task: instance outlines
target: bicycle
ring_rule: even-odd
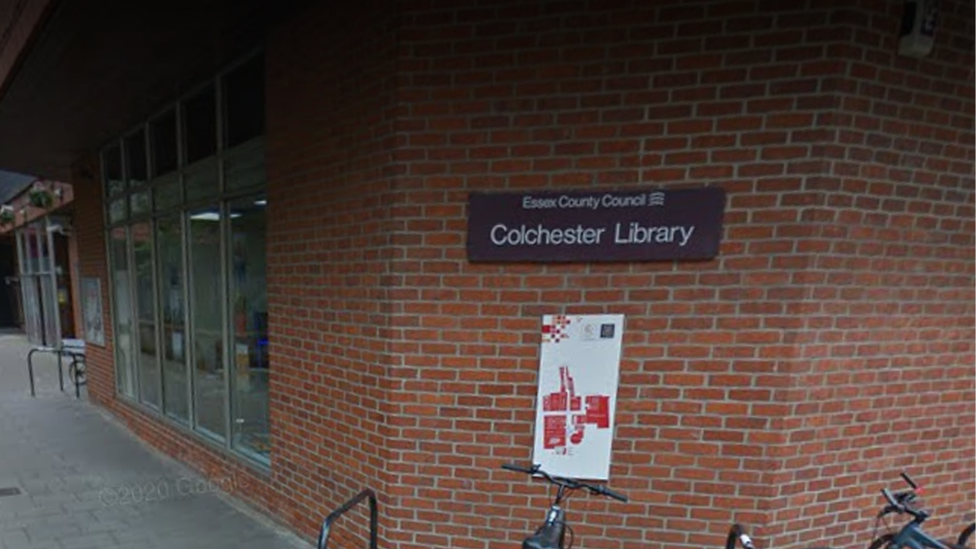
[[[597,485],[563,477],[553,476],[542,470],[540,465],[536,464],[529,468],[513,464],[504,464],[501,468],[511,471],[524,473],[533,476],[539,476],[550,483],[558,487],[557,493],[548,510],[543,524],[531,535],[525,538],[522,544],[522,549],[571,549],[575,540],[572,529],[566,520],[565,510],[561,506],[568,498],[571,493],[580,489],[585,489],[595,494],[612,498],[625,503],[629,501],[627,497],[601,485]],[[569,544],[565,545],[567,530],[569,534]]]
[[[726,540],[725,549],[735,549],[740,546],[744,549],[756,549],[749,535],[745,532],[743,527],[740,524],[736,523],[731,527]],[[831,549],[829,548],[812,548],[815,549]]]
[[[956,543],[938,540],[929,535],[922,528],[922,524],[931,516],[928,512],[916,508],[913,504],[922,489],[904,472],[900,474],[911,489],[893,493],[887,488],[882,488],[882,493],[888,503],[879,513],[876,519],[876,523],[881,521],[885,516],[893,513],[910,515],[913,519],[904,525],[898,533],[889,533],[876,537],[870,545],[868,549],[967,549],[966,544],[972,533],[973,526],[969,527],[962,532]]]

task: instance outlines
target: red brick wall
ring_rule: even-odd
[[[860,547],[873,526],[873,513],[883,506],[880,487],[902,488],[898,473],[904,469],[926,486],[925,504],[934,514],[926,526],[938,535],[955,538],[965,522],[973,520],[976,456],[974,373],[974,163],[973,11],[971,2],[946,2],[933,55],[919,60],[896,56],[901,3],[863,2],[850,12],[851,40],[828,50],[845,64],[844,78],[836,86],[837,109],[826,125],[833,139],[822,149],[830,172],[815,184],[821,195],[809,221],[816,227],[805,247],[814,260],[805,274],[808,300],[803,306],[804,342],[784,434],[789,444],[777,450],[786,465],[769,532],[778,534],[773,545],[828,540],[837,547]]]
[[[404,103],[397,155],[405,171],[397,185],[409,205],[402,234],[416,241],[394,265],[404,309],[394,319],[402,342],[403,366],[397,369],[394,468],[400,495],[392,517],[403,547],[478,547],[516,537],[538,522],[546,492],[496,468],[504,460],[530,458],[539,318],[543,313],[600,312],[628,314],[612,484],[631,494],[630,505],[596,502],[572,505],[584,546],[622,547],[637,540],[652,548],[713,546],[732,519],[750,523],[786,548],[821,540],[852,548],[866,542],[870,531],[863,519],[876,511],[878,481],[916,463],[913,448],[885,449],[903,459],[883,459],[886,427],[919,427],[936,440],[918,464],[950,449],[950,459],[920,469],[919,474],[940,497],[932,501],[947,523],[961,524],[962,510],[972,505],[972,389],[971,220],[972,195],[938,191],[936,200],[960,206],[915,204],[950,235],[938,249],[870,247],[869,241],[926,237],[887,228],[907,221],[882,215],[872,233],[860,230],[861,220],[832,211],[845,203],[832,184],[850,179],[849,166],[891,164],[891,157],[834,156],[846,143],[852,66],[863,51],[868,65],[893,65],[886,78],[909,80],[908,72],[924,73],[929,62],[895,62],[890,55],[899,11],[879,2],[848,10],[817,3],[762,4],[710,2],[692,4],[602,3],[446,3],[417,1],[403,8],[399,96]],[[476,267],[464,262],[465,201],[468,190],[640,185],[720,184],[730,192],[726,239],[720,258],[709,263]],[[972,126],[970,59],[955,51],[939,54],[936,64],[953,66],[930,88],[949,98],[929,109],[945,112],[960,108],[954,123]],[[893,421],[862,409],[867,403],[889,410],[929,360],[934,402],[913,400]],[[927,169],[961,188],[972,164],[971,136],[954,131],[948,153],[962,163],[929,165]],[[932,323],[932,329],[910,330],[919,343],[936,336],[956,341],[893,351],[870,342],[899,336],[898,322]],[[941,51],[971,46],[971,14],[956,13],[955,30],[940,35]],[[883,278],[895,263],[904,270],[917,254],[932,253],[928,277]],[[873,182],[889,176],[867,168],[854,177]],[[935,124],[953,124],[953,114],[928,113]],[[851,208],[896,211],[897,203]],[[902,146],[885,127],[880,142]],[[882,393],[853,398],[865,384]],[[896,320],[878,299],[898,307]],[[881,87],[897,103],[903,92]],[[916,186],[926,182],[926,174],[910,174]],[[897,192],[868,186],[859,193]],[[830,263],[844,254],[864,259]],[[903,421],[913,411],[925,419]]]
[[[395,63],[394,5],[385,1],[370,1],[340,6],[317,4],[274,31],[268,42],[267,156],[269,184],[268,294],[272,371],[273,482],[286,518],[307,533],[316,531],[325,515],[368,485],[385,497],[388,472],[388,390],[395,382],[390,369],[393,352],[389,323],[393,284],[388,265],[398,243],[391,239],[394,208],[391,201]]]
[[[497,468],[502,462],[530,459],[540,316],[550,312],[627,314],[611,484],[633,498],[627,505],[581,496],[568,505],[580,547],[716,547],[733,519],[747,524],[777,547],[796,548],[822,541],[850,549],[866,545],[879,487],[904,467],[928,484],[940,534],[949,532],[973,503],[973,376],[972,17],[961,2],[948,2],[949,20],[934,57],[916,62],[891,56],[899,9],[886,3],[760,2],[452,2],[420,0],[325,7],[316,4],[276,29],[268,41],[269,296],[272,355],[272,475],[265,477],[112,397],[110,353],[96,354],[95,398],[117,411],[141,437],[212,475],[241,477],[238,492],[310,536],[325,513],[367,485],[379,491],[385,548],[510,547],[541,520],[546,489]],[[729,195],[722,255],[710,262],[595,265],[470,265],[465,255],[466,199],[471,190],[702,185],[724,186]],[[82,237],[82,271],[104,276],[104,235],[91,226]],[[102,219],[98,193],[77,201]],[[926,450],[904,445],[916,438],[932,442]]]
[[[70,235],[67,240],[68,250],[68,263],[65,267],[69,269],[70,277],[71,312],[74,329],[74,337],[80,339],[84,339],[84,327],[82,313],[81,289],[79,275],[79,263],[78,256],[77,239]],[[103,285],[103,296],[106,291]]]
[[[107,263],[101,179],[96,154],[80,157],[72,166],[73,209],[72,226],[75,246],[78,252],[78,278],[97,278],[101,280],[106,347],[87,344],[86,354],[88,389],[92,401],[105,405],[115,399],[115,373],[112,347],[113,329],[109,292],[110,288]],[[83,325],[78,323],[79,337],[83,337]]]
[[[407,547],[505,547],[538,523],[548,492],[496,467],[506,460],[530,460],[540,314],[566,312],[627,314],[611,484],[632,497],[627,505],[591,499],[570,504],[581,547],[716,547],[733,519],[756,526],[766,523],[780,463],[770,449],[783,440],[777,429],[786,406],[801,325],[789,307],[803,299],[802,272],[812,260],[797,244],[810,233],[801,215],[815,196],[807,185],[826,171],[812,151],[826,136],[815,125],[834,106],[827,93],[841,66],[826,56],[826,45],[845,36],[826,9],[757,13],[737,3],[619,3],[605,10],[598,3],[481,3],[470,9],[415,1],[404,14],[401,97],[410,99],[401,140],[406,172],[399,186],[417,206],[406,223],[421,234],[415,260],[398,262],[408,300],[398,318],[405,347],[403,396],[429,405],[400,408],[397,420],[405,449],[395,455],[404,495],[395,513]],[[464,262],[465,200],[470,190],[721,184],[730,194],[721,258],[704,263],[544,266],[473,266]]]

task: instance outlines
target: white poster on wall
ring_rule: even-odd
[[[101,281],[97,278],[82,278],[80,282],[82,298],[82,304],[84,340],[89,343],[100,346],[105,346],[105,333],[103,321]]]
[[[545,315],[543,319],[533,461],[550,474],[571,478],[595,480],[608,480],[609,476],[624,319],[624,315]]]

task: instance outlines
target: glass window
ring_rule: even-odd
[[[111,230],[110,238],[113,302],[115,321],[114,344],[116,355],[116,373],[118,386],[121,393],[135,399],[135,377],[133,371],[134,363],[132,355],[133,343],[133,332],[131,312],[130,272],[128,266],[128,240],[125,227]]]
[[[185,183],[186,197],[187,201],[197,201],[201,199],[215,197],[218,193],[218,177],[217,162],[215,158],[209,158],[188,169],[185,176]]]
[[[266,288],[266,200],[262,197],[234,201],[230,207],[230,293],[233,352],[233,408],[234,413],[233,432],[235,446],[264,457],[269,455],[270,447],[269,424],[269,395],[268,310]]]
[[[109,208],[109,219],[110,223],[116,223],[125,220],[127,216],[127,202],[125,198],[121,198],[112,202]]]
[[[178,174],[173,173],[163,177],[154,182],[154,206],[157,211],[169,210],[179,206],[182,201],[180,182]]]
[[[147,163],[145,132],[141,128],[140,130],[125,138],[124,146],[126,163],[125,168],[126,175],[129,182],[129,186],[137,186],[143,184],[148,180]]]
[[[34,235],[32,225],[22,229],[16,233],[21,268],[20,277],[20,284],[22,295],[25,328],[29,341],[38,345],[43,344],[43,330],[40,300],[37,282],[40,277],[31,275],[32,269],[36,269],[36,260],[32,259],[37,253],[36,239]]]
[[[217,129],[215,88],[212,83],[195,95],[189,98],[184,104],[185,122],[186,163],[190,164],[207,157],[214,155],[216,151]]]
[[[105,150],[103,154],[103,160],[104,178],[106,182],[106,186],[109,196],[114,196],[125,191],[125,182],[122,176],[122,162],[121,149],[119,145],[115,145]]]
[[[41,252],[38,232],[35,224],[30,224],[23,232],[26,245],[26,253],[28,261],[26,273],[36,274],[41,272]]]
[[[43,326],[41,310],[41,304],[38,286],[39,277],[35,276],[24,276],[21,281],[22,297],[24,300],[24,311],[27,335],[30,342],[39,345],[43,345]]]
[[[52,346],[58,345],[60,339],[57,312],[57,303],[55,283],[51,276],[42,276],[37,278],[41,288],[42,309],[44,325],[44,339],[45,345]]]
[[[163,379],[164,410],[167,415],[183,421],[189,420],[188,382],[185,357],[185,348],[186,334],[185,330],[183,286],[182,235],[181,218],[177,216],[160,219],[156,224],[157,262],[159,269],[158,277],[160,290],[162,341],[162,351],[161,355]]]
[[[138,223],[131,226],[131,234],[133,249],[133,261],[136,295],[136,312],[135,318],[138,328],[136,334],[136,351],[139,373],[140,397],[143,402],[156,407],[160,404],[159,372],[156,354],[156,323],[154,301],[154,279],[152,251],[153,241],[151,223]]]
[[[130,211],[133,216],[137,216],[149,213],[151,209],[151,195],[149,189],[145,189],[137,192],[133,192],[130,196]]]
[[[262,56],[256,56],[228,73],[223,81],[224,105],[226,115],[225,134],[226,146],[230,148],[264,134],[265,101],[264,78],[264,65]]]
[[[193,332],[192,336],[193,354],[192,370],[194,377],[194,395],[196,426],[199,430],[222,441],[226,432],[225,415],[226,391],[223,362],[223,324],[221,250],[221,229],[219,207],[215,204],[211,207],[190,212],[189,219],[190,304]]]
[[[153,176],[158,177],[176,170],[178,166],[177,120],[175,111],[171,110],[154,120],[150,125],[150,134],[152,142],[152,158]]]
[[[109,243],[110,274],[118,391],[243,455],[267,463],[270,452],[269,405],[268,308],[266,286],[266,168],[264,154],[265,109],[264,60],[257,55],[210,81],[205,87],[180,100],[104,149],[102,155]],[[22,241],[22,257],[36,269],[42,252],[36,239],[30,243]],[[245,200],[237,197],[248,194],[259,195]]]
[[[260,188],[266,184],[266,176],[263,149],[263,143],[258,141],[231,152],[227,153],[225,157],[224,170],[225,187],[229,190],[235,190],[251,188]]]

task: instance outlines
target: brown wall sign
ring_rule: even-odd
[[[725,194],[722,188],[709,187],[695,189],[580,192],[474,193],[469,197],[468,256],[471,262],[571,262],[647,261],[683,259],[710,259],[718,254],[725,204]]]

